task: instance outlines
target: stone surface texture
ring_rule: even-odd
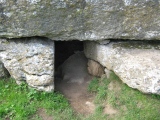
[[[59,71],[63,81],[65,82],[72,83],[79,83],[79,84],[83,83],[86,79],[90,77],[90,76],[87,69],[87,63],[88,61],[84,54],[84,52],[78,52],[72,55],[59,67]]]
[[[101,45],[95,42],[85,42],[85,46],[84,48],[85,53],[88,58],[93,59],[101,64],[108,69],[114,71],[117,76],[125,83],[129,86],[133,88],[135,88],[145,93],[147,93],[160,94],[160,46],[159,42],[133,42],[135,41],[126,42],[122,41],[124,42],[112,42],[107,45]]]
[[[0,0],[0,37],[11,38],[25,37],[36,36],[42,36],[47,37],[53,40],[71,40],[75,39],[82,40],[91,40],[116,39],[126,39],[149,40],[160,40],[160,0]]]
[[[0,62],[0,78],[4,78],[9,76],[7,75],[9,75],[2,62]]]
[[[101,77],[104,73],[105,75],[104,68],[101,64],[100,64],[97,62],[93,60],[88,60],[88,65],[87,63],[88,67],[88,72],[92,75],[97,77]]]
[[[2,39],[0,41],[0,61],[2,61],[5,67],[9,72],[10,74],[16,81],[19,85],[24,79],[28,84],[28,85],[37,89],[40,90],[49,91],[47,92],[53,91],[54,87],[54,42],[48,39],[44,38],[23,38],[19,39],[14,39],[10,40]]]

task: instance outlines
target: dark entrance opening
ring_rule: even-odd
[[[59,66],[67,59],[77,51],[83,51],[83,43],[84,42],[75,40],[73,41],[56,41],[55,44],[55,72]]]
[[[54,76],[55,91],[57,91],[61,93],[69,100],[70,104],[74,110],[80,113],[85,114],[89,114],[93,112],[94,110],[95,109],[91,107],[86,105],[85,103],[89,101],[93,102],[94,95],[88,92],[87,89],[89,84],[92,79],[92,76],[89,75],[87,68],[88,59],[87,59],[82,51],[83,51],[83,46],[84,46],[82,41],[77,41],[73,40],[75,41],[56,41],[55,44],[55,78]]]
[[[63,84],[66,84],[64,78],[65,80],[64,76],[68,76],[68,73],[70,77],[69,78],[73,76],[74,77],[81,73],[76,72],[78,68],[74,61],[72,61],[70,61],[71,56],[77,54],[77,52],[79,52],[83,51],[83,42],[81,41],[74,40],[72,41],[55,41],[55,62],[54,60],[55,66],[55,73],[54,78],[55,90],[58,91],[59,91],[59,88],[62,88]],[[67,69],[63,67],[64,65],[64,61],[65,63],[65,67],[66,65],[66,61],[68,61],[68,59],[69,59],[70,63],[69,61],[69,65],[68,62],[67,62]],[[76,56],[76,60],[82,59],[77,57]],[[79,62],[75,62],[79,64],[81,63]],[[73,66],[72,62],[75,64]],[[63,71],[64,69],[65,71],[65,72]],[[73,70],[70,69],[75,69]]]

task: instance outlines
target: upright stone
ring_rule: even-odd
[[[160,94],[160,46],[159,42],[139,42],[131,41],[129,42],[112,42],[106,45],[102,45],[95,42],[86,42],[85,45],[85,53],[88,58],[93,59],[97,61],[103,65],[107,69],[114,71],[117,76],[125,83],[129,86],[133,88],[135,88],[145,93],[147,93]]]
[[[49,92],[54,90],[54,42],[46,38],[22,38],[20,39],[7,39],[9,40],[4,39],[0,39],[0,44],[3,48],[4,49],[0,51],[0,57],[6,68],[9,72],[11,76],[15,79],[18,84],[22,82],[22,81],[26,81],[27,82],[29,86],[33,87],[39,90],[47,91]]]

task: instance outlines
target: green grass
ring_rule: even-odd
[[[1,85],[0,94],[0,120],[10,119],[13,120],[26,120],[30,119],[37,120],[41,120],[40,116],[34,114],[36,114],[38,110],[38,109],[42,109],[42,108],[46,110],[48,114],[52,115],[52,116],[56,117],[57,120],[66,119],[71,119],[69,120],[75,119],[74,114],[72,110],[69,105],[68,101],[64,98],[64,96],[58,93],[53,93],[39,92],[31,88],[27,88],[29,87],[25,84],[24,83],[19,86],[17,85],[13,79],[8,79],[10,80],[4,79],[2,80],[0,80],[0,87]]]
[[[67,100],[62,94],[55,92],[53,93],[39,92],[29,87],[24,83],[19,86],[15,83],[15,80],[11,79],[6,79],[0,80],[0,120],[8,120],[6,119],[15,120],[42,120],[41,116],[38,114],[38,110],[41,109],[46,110],[47,115],[53,116],[54,120],[160,120],[160,95],[147,95],[140,92],[136,90],[129,88],[126,84],[122,83],[120,79],[113,73],[111,73],[110,78],[106,79],[107,78],[94,78],[90,83],[87,90],[95,94],[95,98],[94,102],[96,106],[95,112],[92,114],[87,116],[79,115],[75,114],[71,108]],[[112,115],[108,114],[104,114],[104,108],[108,104],[118,112]]]
[[[100,78],[102,79],[94,78],[94,79],[90,84],[88,88],[89,91],[92,92],[96,93],[95,102],[95,104],[99,105],[104,106],[107,104],[109,104],[115,109],[118,111],[117,114],[116,114],[111,117],[109,117],[109,116],[102,120],[146,120],[160,120],[160,95],[147,95],[142,93],[127,86],[126,84],[122,83],[120,79],[113,73],[111,73],[110,78],[106,79],[107,78]],[[112,82],[114,86],[113,87],[112,89],[109,89],[109,84]]]

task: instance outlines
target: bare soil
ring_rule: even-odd
[[[42,120],[53,120],[55,119],[51,116],[47,114],[45,109],[41,108],[42,109],[39,109],[37,113],[40,117]]]
[[[94,97],[95,96],[87,91],[88,85],[92,78],[91,76],[90,78],[86,78],[83,82],[67,82],[59,80],[60,81],[56,81],[55,87],[56,91],[58,91],[62,93],[69,101],[72,107],[75,111],[75,112],[85,115],[91,114],[93,113],[95,109],[95,105],[93,103]]]
[[[55,90],[60,92],[61,93],[69,100],[70,104],[73,109],[77,114],[81,114],[85,116],[87,116],[95,112],[95,106],[94,101],[95,95],[90,93],[89,93],[87,89],[89,84],[92,79],[92,77],[89,78],[87,78],[82,82],[67,82],[60,79],[59,80],[57,79],[55,83]],[[108,114],[109,116],[107,117],[113,118],[114,116],[114,115],[118,114],[118,110],[114,109],[112,106],[107,103],[104,106],[104,114]],[[55,119],[53,117],[48,115],[44,109],[42,108],[43,109],[39,109],[37,113],[42,119],[43,120],[51,120]],[[117,85],[119,84],[113,83],[111,82],[109,85],[109,89],[118,91],[121,88]]]

